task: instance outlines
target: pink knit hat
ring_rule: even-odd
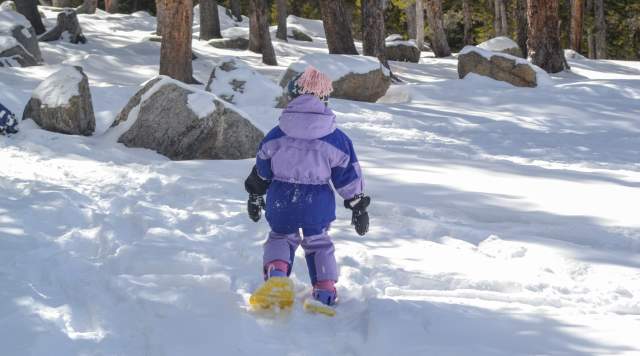
[[[310,94],[326,101],[333,90],[331,79],[325,74],[310,65],[309,65],[302,74],[296,77],[289,83],[288,88],[289,95],[294,98],[301,95]]]

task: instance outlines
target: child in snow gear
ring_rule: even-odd
[[[311,66],[288,83],[287,90],[291,101],[280,117],[279,124],[269,132],[260,145],[255,165],[245,183],[245,187],[250,196],[248,202],[248,214],[253,221],[259,221],[263,207],[266,212],[266,218],[272,230],[264,246],[263,271],[266,282],[251,296],[250,303],[259,308],[269,308],[274,305],[286,306],[293,304],[293,286],[289,279],[296,249],[302,244],[314,290],[313,296],[316,302],[307,309],[333,316],[335,310],[325,307],[335,304],[338,275],[333,244],[328,234],[330,224],[335,218],[335,196],[330,183],[345,200],[344,206],[352,211],[352,222],[358,234],[363,235],[368,231],[369,221],[367,209],[371,199],[363,194],[363,179],[359,164],[351,141],[347,135],[336,127],[335,116],[327,106],[329,96],[332,90],[331,79]],[[261,197],[266,194],[266,204]]]
[[[7,108],[0,103],[0,134],[13,134],[18,132],[18,122],[13,113]]]

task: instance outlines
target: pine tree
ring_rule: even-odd
[[[363,53],[363,55],[377,57],[386,62],[385,51],[385,29],[383,0],[362,0],[361,4],[362,12]]]
[[[264,64],[271,65],[277,65],[276,55],[273,47],[269,30],[267,0],[250,0],[250,50],[257,53],[262,53],[262,58]]]
[[[595,44],[595,59],[606,59],[607,57],[606,26],[604,10],[604,4],[603,0],[594,0],[595,22],[595,32],[594,36]]]
[[[331,54],[358,54],[353,39],[351,28],[351,19],[346,16],[343,0],[319,0],[320,8],[328,47]]]
[[[568,68],[560,42],[559,23],[559,18],[558,13],[559,7],[558,0],[528,0],[528,6],[527,10],[528,20],[528,50],[533,63],[550,73],[556,73]]]
[[[276,37],[284,41],[287,41],[287,0],[277,0],[276,4],[277,8],[278,24],[277,30]]]
[[[242,21],[241,10],[241,5],[240,0],[230,0],[230,8],[233,16],[235,17],[237,21]]]
[[[200,4],[199,8],[200,12],[200,40],[209,40],[213,38],[222,38],[220,30],[220,26],[217,1],[213,0],[200,0]]]
[[[528,38],[528,29],[527,6],[527,0],[516,0],[516,9],[515,7],[516,15],[516,38],[518,45],[522,51],[523,55],[526,57],[528,53],[528,48],[527,44]]]
[[[193,11],[192,0],[160,0],[164,2],[164,12],[163,10],[164,24],[161,46],[160,63],[160,75],[166,75],[180,81],[187,83],[198,83],[193,77],[192,64],[192,33]]]
[[[105,11],[109,13],[118,13],[119,9],[119,0],[105,0]]]
[[[417,0],[415,5],[416,9],[416,45],[422,50],[424,42],[424,0]]]
[[[82,4],[76,11],[80,14],[94,14],[96,11],[98,4],[98,0],[84,0]]]
[[[463,8],[464,35],[463,41],[465,45],[471,45],[474,43],[472,31],[472,14],[469,2],[469,0],[463,0],[462,6]]]
[[[570,48],[577,52],[581,51],[582,36],[583,30],[583,20],[584,0],[571,0],[571,18],[570,41]]]
[[[444,28],[442,8],[442,4],[441,0],[426,0],[426,8],[428,23],[432,33],[431,45],[436,57],[446,57],[451,55],[451,51],[449,46]]]
[[[17,11],[26,17],[31,24],[35,31],[37,35],[44,33],[46,30],[44,26],[39,12],[37,8],[37,0],[18,0],[16,3],[16,7]]]

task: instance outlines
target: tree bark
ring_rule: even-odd
[[[64,8],[73,7],[73,1],[71,0],[53,0],[52,3],[53,6],[56,7]],[[17,2],[21,2],[22,1],[18,0]]]
[[[571,16],[570,39],[570,48],[577,52],[581,51],[582,38],[583,32],[584,0],[571,0]]]
[[[363,55],[368,56],[376,57],[388,68],[390,68],[385,54],[385,33],[384,10],[384,0],[361,0],[362,18],[363,46]]]
[[[469,0],[463,0],[462,6],[463,8],[464,33],[463,41],[465,45],[472,45],[474,41],[472,31],[472,15]]]
[[[31,24],[35,31],[37,35],[44,33],[46,30],[44,26],[39,12],[37,8],[37,0],[20,0],[15,2],[17,11],[26,17]]]
[[[494,28],[496,36],[507,36],[508,32],[508,24],[507,17],[505,0],[494,0]]]
[[[525,58],[528,54],[528,48],[527,44],[528,34],[528,29],[527,6],[527,0],[516,0],[516,24],[517,28],[516,39],[519,46]]]
[[[417,0],[415,5],[416,9],[416,44],[421,51],[424,43],[424,0]]]
[[[241,10],[241,5],[240,0],[230,0],[230,6],[232,14],[235,17],[238,22],[242,21]]]
[[[277,30],[276,37],[282,40],[287,41],[287,0],[277,0],[276,6],[277,6],[278,25]]]
[[[105,11],[109,13],[118,13],[119,9],[119,0],[105,0]]]
[[[351,28],[351,19],[346,16],[343,0],[319,0],[323,24],[329,50],[330,54],[358,54],[353,39]]]
[[[264,64],[271,65],[277,65],[277,62],[275,52],[272,43],[269,30],[267,0],[250,0],[250,50],[258,53],[262,53],[262,59]]]
[[[79,7],[77,9],[77,13],[82,14],[94,14],[96,11],[98,3],[98,0],[84,0],[83,4]]]
[[[501,26],[502,36],[508,36],[509,30],[508,26],[507,7],[507,3],[506,5],[507,0],[500,0],[500,6]]]
[[[222,38],[220,30],[220,25],[219,18],[217,1],[213,0],[200,0],[200,40],[209,40],[213,38]]]
[[[559,7],[558,0],[528,0],[528,6],[527,10],[528,20],[528,45],[529,53],[533,63],[550,73],[556,73],[562,71],[567,68],[563,50],[560,41],[559,21],[558,12]]]
[[[192,63],[192,35],[193,7],[192,0],[164,0],[164,10],[165,24],[161,44],[160,67],[160,75],[166,75],[180,81],[187,83],[196,83],[197,81],[193,78]]]
[[[157,22],[156,29],[156,35],[161,36],[162,36],[165,31],[163,30],[167,27],[166,24],[166,18],[165,13],[166,1],[168,0],[156,0],[156,18]]]
[[[410,39],[415,39],[417,38],[416,33],[417,28],[416,25],[416,3],[409,3],[404,9],[405,14],[407,21],[407,29],[408,35]]]
[[[607,59],[606,27],[605,14],[604,8],[604,4],[603,0],[594,0],[595,22],[595,31],[594,35],[595,45],[595,59]]]
[[[426,8],[428,23],[432,33],[431,45],[436,57],[446,57],[451,55],[451,51],[447,40],[443,22],[442,5],[441,0],[426,0]]]

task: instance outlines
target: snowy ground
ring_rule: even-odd
[[[333,319],[305,314],[300,308],[275,316],[256,316],[246,309],[247,296],[260,284],[261,244],[268,230],[266,223],[252,224],[244,213],[246,195],[241,184],[253,161],[204,161],[172,162],[154,152],[117,145],[106,128],[139,85],[158,73],[159,43],[147,41],[156,21],[146,14],[79,16],[89,42],[85,45],[58,43],[41,44],[46,67],[0,69],[0,100],[19,115],[38,82],[64,64],[82,65],[90,80],[98,126],[94,137],[66,136],[39,130],[32,121],[22,122],[22,133],[0,140],[0,343],[4,355],[640,355],[640,218],[640,62],[571,60],[573,71],[554,77],[552,87],[521,89],[479,77],[457,80],[456,58],[434,59],[427,53],[419,64],[393,63],[393,69],[407,84],[393,87],[383,105],[331,100],[340,124],[354,139],[373,199],[371,233],[359,238],[348,224],[349,214],[340,208],[333,230],[341,272],[339,315]],[[274,80],[301,54],[326,51],[325,39],[315,36],[316,43],[275,41],[280,67],[264,67],[255,53],[214,49],[194,40],[195,76],[205,83],[214,62],[223,55],[237,55]],[[279,110],[242,106],[264,131],[275,125]],[[302,299],[309,291],[305,262],[299,254],[293,276]],[[47,11],[49,25],[56,15]]]

